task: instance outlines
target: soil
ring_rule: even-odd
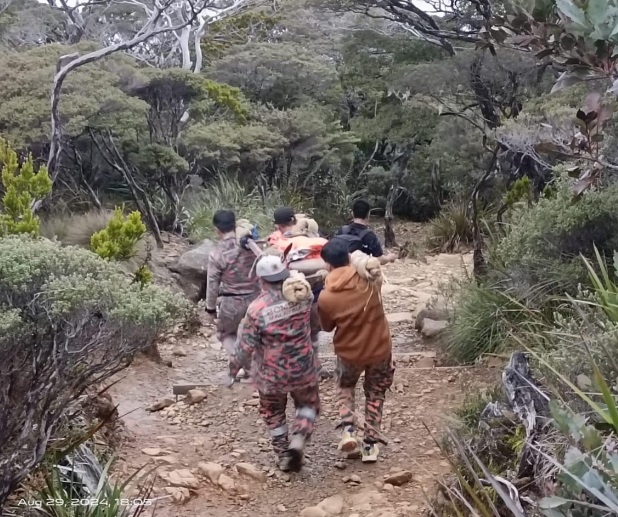
[[[449,413],[463,401],[464,393],[485,385],[500,372],[482,367],[462,368],[434,367],[439,357],[439,341],[424,341],[414,329],[414,318],[430,299],[439,297],[448,283],[467,274],[471,262],[469,254],[428,256],[420,259],[406,258],[384,268],[388,282],[383,289],[383,299],[391,324],[397,369],[392,391],[387,394],[383,430],[389,445],[382,447],[378,464],[364,464],[357,460],[344,460],[338,454],[338,417],[333,379],[321,382],[322,412],[312,440],[307,449],[307,462],[301,473],[288,475],[277,470],[270,450],[268,433],[257,412],[257,395],[251,385],[244,382],[228,388],[221,384],[227,365],[227,358],[208,325],[203,325],[198,335],[184,338],[171,337],[159,347],[164,361],[171,361],[171,367],[142,359],[134,363],[112,390],[114,400],[119,406],[128,438],[119,451],[117,474],[125,476],[146,464],[157,465],[157,471],[152,499],[156,499],[156,516],[248,517],[341,515],[345,517],[389,517],[422,515],[427,495],[433,492],[436,480],[449,471],[449,464],[442,456],[435,440],[439,441]],[[171,386],[182,383],[202,384],[208,398],[194,405],[176,404],[159,412],[148,412],[144,409],[165,398],[174,399]],[[332,369],[334,361],[331,339],[326,333],[321,341],[321,357],[326,369]],[[209,468],[220,466],[224,475],[215,485],[205,474]],[[250,474],[237,472],[237,463],[249,463],[256,469]],[[358,409],[363,407],[362,383],[357,389]],[[398,475],[385,485],[385,478],[402,470],[410,473]]]

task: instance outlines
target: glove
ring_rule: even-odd
[[[240,242],[240,245],[243,249],[250,250],[248,243],[249,239],[254,240],[255,240],[252,235],[248,235],[241,238],[239,242]]]

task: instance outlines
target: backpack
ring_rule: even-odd
[[[363,243],[363,239],[366,234],[370,232],[369,228],[357,229],[349,225],[342,226],[341,233],[336,236],[337,237],[347,241],[348,245],[349,253],[353,253],[355,251],[361,251],[366,254],[366,247]]]

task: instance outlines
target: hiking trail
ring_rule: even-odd
[[[414,327],[415,314],[449,282],[470,272],[470,254],[428,256],[422,259],[404,259],[383,267],[388,282],[383,288],[383,298],[391,327],[396,371],[392,391],[387,394],[382,431],[390,443],[382,447],[378,464],[363,464],[358,460],[341,460],[336,447],[339,437],[334,381],[330,379],[321,382],[321,414],[313,437],[306,450],[307,462],[301,473],[284,474],[275,468],[267,429],[259,418],[257,394],[249,383],[242,382],[229,389],[219,383],[227,367],[227,359],[211,328],[204,325],[196,336],[182,339],[172,337],[159,347],[164,360],[171,360],[173,368],[143,359],[136,360],[112,391],[128,436],[118,453],[119,461],[115,471],[126,476],[147,463],[158,466],[153,498],[162,497],[156,504],[156,516],[251,517],[323,517],[333,515],[348,517],[387,517],[420,516],[426,503],[425,493],[433,493],[436,479],[450,470],[428,430],[439,440],[448,412],[462,403],[464,392],[486,384],[489,376],[486,368],[435,368],[436,343],[423,340]],[[182,383],[205,384],[206,399],[193,405],[175,403],[159,412],[146,412],[146,408],[163,399],[173,402],[172,385]],[[335,364],[331,337],[320,344],[322,364],[331,371]],[[363,413],[362,379],[357,388],[357,413]],[[293,409],[290,401],[287,414],[292,417]]]

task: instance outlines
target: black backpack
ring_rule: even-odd
[[[346,225],[341,228],[341,231],[336,237],[347,241],[348,245],[349,253],[360,250],[366,253],[366,247],[363,243],[363,239],[366,234],[370,231],[368,228],[358,229],[350,225]]]

